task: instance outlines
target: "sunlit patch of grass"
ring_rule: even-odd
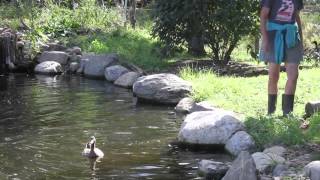
[[[192,95],[197,101],[205,100],[209,101],[214,105],[239,112],[251,116],[262,115],[266,113],[267,105],[267,85],[268,77],[265,75],[254,77],[245,78],[241,77],[232,77],[218,76],[210,71],[195,71],[190,68],[185,68],[180,71],[181,77],[191,82],[193,86],[194,91]],[[313,69],[309,69],[301,70],[298,82],[295,99],[295,106],[294,113],[301,116],[304,112],[304,106],[309,101],[319,99],[320,90],[320,86],[318,82],[320,82],[320,70],[315,68]],[[281,95],[284,91],[286,79],[286,74],[281,72],[279,83],[279,93],[276,114],[281,115]]]

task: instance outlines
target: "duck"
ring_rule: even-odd
[[[93,136],[91,136],[91,138],[90,142],[88,142],[85,146],[84,151],[83,149],[82,155],[89,158],[101,158],[105,155],[104,154],[100,149],[96,147],[96,138]]]

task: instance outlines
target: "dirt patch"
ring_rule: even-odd
[[[266,66],[256,66],[244,63],[238,62],[229,62],[227,65],[223,66],[214,64],[212,60],[182,60],[175,63],[167,68],[168,69],[163,72],[177,74],[181,68],[189,67],[195,70],[210,70],[214,72],[218,75],[225,76],[250,77],[262,75],[267,75],[268,73]]]

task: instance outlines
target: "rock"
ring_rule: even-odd
[[[24,42],[22,41],[18,41],[16,44],[17,48],[23,49],[24,45]]]
[[[284,156],[286,152],[286,149],[284,147],[280,146],[275,146],[268,148],[263,151],[263,152],[267,154],[267,153],[271,153],[276,154],[279,156]]]
[[[144,70],[139,67],[131,63],[125,62],[121,62],[121,66],[122,65],[128,69],[135,72],[139,73],[141,75],[146,75],[146,72],[142,71]]]
[[[206,177],[206,179],[220,179],[225,175],[229,168],[229,165],[225,164],[225,163],[213,161],[207,160],[201,160],[199,163],[199,168],[198,170],[199,174]]]
[[[192,144],[220,145],[225,145],[230,137],[236,132],[244,129],[244,125],[239,121],[233,112],[222,110],[217,110],[215,111],[205,111],[195,112],[188,115],[185,119],[182,125],[178,135],[178,141],[183,143]]]
[[[236,156],[242,151],[247,151],[251,152],[255,147],[255,143],[252,137],[247,132],[243,131],[238,131],[228,140],[225,146],[225,149],[231,154],[235,156]]]
[[[69,66],[69,69],[71,73],[75,73],[79,68],[80,67],[79,63],[75,62],[71,62]]]
[[[307,117],[309,117],[315,113],[320,112],[320,101],[311,101],[313,102],[308,102],[305,107],[305,112]]]
[[[83,74],[84,72],[84,71],[86,64],[89,60],[90,59],[80,59],[80,62],[79,67],[77,71],[78,74]]]
[[[176,104],[183,98],[188,96],[192,92],[192,87],[190,83],[184,80],[173,74],[167,74],[157,74],[145,76],[141,77],[137,79],[133,86],[133,93],[140,99],[159,103],[168,104]]]
[[[71,55],[70,58],[70,62],[80,62],[80,61],[82,57],[81,55]]]
[[[256,169],[255,163],[253,159],[250,155],[249,152],[244,151],[243,150],[232,164],[231,168],[227,171],[226,175],[224,176],[222,180],[256,180],[258,179]]]
[[[255,162],[256,166],[256,167],[259,171],[263,173],[272,172],[272,168],[276,166],[277,164],[281,164],[285,162],[285,159],[282,157],[272,153],[268,153],[268,154],[261,152],[257,152],[253,154],[252,155],[252,156]]]
[[[68,54],[64,52],[60,51],[46,51],[44,52],[43,52],[38,60],[41,63],[47,61],[53,61],[57,62],[62,65],[66,65],[68,60]]]
[[[85,76],[90,77],[101,78],[105,78],[104,75],[106,66],[107,67],[116,64],[118,61],[118,56],[114,54],[103,55],[99,55],[88,54],[84,55],[83,55],[82,59],[87,59],[89,60],[85,63],[84,72]]]
[[[320,161],[313,161],[311,162],[304,167],[304,176],[308,177],[312,180],[320,180]]]
[[[276,177],[279,177],[285,175],[283,174],[288,174],[285,172],[289,170],[289,167],[287,165],[283,164],[278,164],[278,166],[277,164],[273,170],[272,175]]]
[[[205,101],[203,101],[198,103],[197,103],[191,108],[190,113],[200,111],[212,111],[216,109],[216,108],[212,106],[209,102]]]
[[[40,48],[44,51],[66,51],[67,48],[64,46],[60,44],[56,43],[48,43],[44,45]]]
[[[80,47],[73,47],[71,51],[72,54],[78,55],[82,55],[82,53],[80,52],[82,52]]]
[[[54,61],[47,61],[43,62],[37,65],[34,70],[36,72],[34,73],[43,74],[61,74],[62,72],[62,66],[58,63]]]
[[[136,72],[130,72],[126,73],[119,77],[114,83],[115,85],[126,88],[132,88],[133,85],[135,81],[139,78],[140,74]]]
[[[195,102],[192,98],[187,97],[182,99],[181,99],[175,108],[175,111],[180,113],[184,113],[186,114],[190,112],[193,107],[196,103]]]
[[[116,80],[122,75],[128,72],[129,72],[128,69],[120,65],[116,65],[108,67],[105,70],[105,77],[108,81],[113,82]]]

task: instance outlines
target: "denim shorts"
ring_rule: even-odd
[[[303,59],[303,46],[301,41],[299,41],[296,45],[295,47],[289,48],[285,47],[284,58],[284,62],[289,63],[291,63],[300,64],[300,63]],[[261,48],[260,51],[260,60],[267,62],[269,62],[276,63],[274,49],[274,42],[276,31],[268,31],[269,48],[269,52],[264,52]],[[262,47],[261,44],[260,47]]]

